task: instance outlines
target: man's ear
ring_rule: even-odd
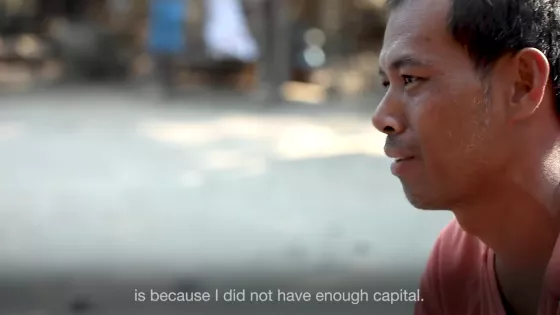
[[[512,67],[510,72],[513,76],[513,83],[510,101],[510,118],[513,120],[521,120],[531,116],[540,105],[543,100],[549,79],[550,67],[548,60],[540,50],[533,48],[525,48],[514,55],[509,66]]]

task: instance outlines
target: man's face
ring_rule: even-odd
[[[393,158],[404,158],[392,165],[392,171],[400,179],[407,197],[414,206],[423,209],[449,209],[469,200],[473,196],[477,196],[491,179],[503,173],[507,156],[507,125],[503,105],[505,100],[494,87],[499,80],[493,73],[488,80],[483,80],[474,67],[465,48],[454,41],[447,27],[447,22],[450,3],[445,0],[413,0],[391,12],[380,57],[380,74],[387,91],[373,118],[374,127],[387,134],[386,153]]]

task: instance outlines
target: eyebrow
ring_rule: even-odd
[[[420,60],[416,58],[411,55],[404,55],[392,61],[389,67],[389,69],[394,70],[398,70],[404,67],[415,67],[430,66],[430,62]],[[386,75],[384,71],[382,69],[380,65],[379,68],[379,74],[384,76]]]

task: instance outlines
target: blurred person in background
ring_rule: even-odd
[[[155,64],[157,79],[162,89],[165,98],[170,98],[174,95],[176,82],[176,77],[175,64],[180,55],[184,53],[186,48],[186,35],[184,21],[186,15],[187,5],[187,0],[150,0],[148,39],[149,50],[153,57]]]
[[[260,53],[258,45],[250,29],[247,16],[242,2],[239,0],[204,0],[204,7],[205,15],[203,33],[203,37],[207,53],[215,66],[222,69],[220,81],[235,85],[234,89],[240,92],[248,92],[254,87],[256,67]]]
[[[239,0],[204,0],[205,5],[206,15],[204,31],[204,37],[210,56],[216,60],[229,59],[234,59],[246,63],[251,63],[256,61],[259,56],[259,50],[256,42],[249,29],[242,5]]]

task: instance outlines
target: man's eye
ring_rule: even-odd
[[[405,86],[418,82],[421,79],[418,77],[407,75],[402,75],[402,77],[404,85]],[[390,85],[390,82],[387,80],[382,81],[382,83],[383,89],[388,89]]]
[[[413,76],[405,75],[402,76],[405,86],[416,82],[418,81],[418,78]]]

